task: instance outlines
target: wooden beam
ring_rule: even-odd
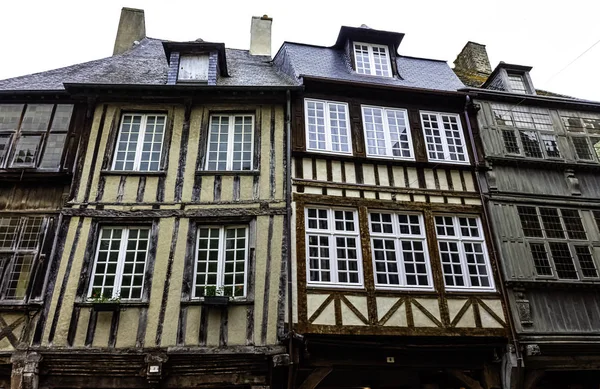
[[[462,371],[454,369],[448,369],[447,372],[467,386],[468,389],[483,389],[483,388],[479,382],[463,373]]]
[[[305,380],[298,389],[314,389],[332,372],[333,368],[318,368],[313,371]]]

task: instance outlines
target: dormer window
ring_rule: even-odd
[[[387,77],[392,77],[392,73],[389,54],[387,46],[363,43],[355,42],[354,45],[355,69],[358,74],[362,74]]]
[[[512,92],[515,93],[528,94],[529,92],[526,86],[526,84],[523,75],[519,74],[513,74],[509,73],[508,78],[509,86]]]
[[[198,82],[203,83],[208,82],[209,56],[208,54],[201,54],[199,55],[183,55],[180,57],[178,74],[177,80],[180,82]]]

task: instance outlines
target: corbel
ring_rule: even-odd
[[[517,310],[518,316],[522,326],[532,326],[533,324],[531,313],[530,302],[526,297],[524,289],[515,289],[515,299]]]

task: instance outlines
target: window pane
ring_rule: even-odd
[[[123,115],[121,126],[115,154],[114,170],[120,170],[131,171],[135,169],[135,162],[137,149],[140,135],[142,116],[140,115]]]
[[[329,245],[330,241],[328,236],[324,236],[308,234],[306,239],[308,256],[309,281],[316,282],[331,282],[331,269],[330,260],[331,258]]]
[[[346,106],[342,104],[328,103],[329,113],[329,122],[331,134],[331,139],[332,151],[349,152],[349,136],[347,115],[346,110]]]
[[[119,254],[123,232],[124,230],[120,228],[102,228],[100,235],[96,260],[96,265],[92,281],[92,289],[90,293],[90,297],[95,298],[112,298],[118,296],[118,291],[115,290],[115,281],[118,274],[117,272],[118,268]]]
[[[541,243],[530,243],[530,247],[534,263],[534,265],[537,275],[542,276],[552,276],[552,268],[549,261],[545,246]]]
[[[194,297],[200,297],[205,295],[207,286],[216,288],[218,283],[218,267],[221,233],[220,228],[213,228],[203,227],[198,230],[197,256],[196,261],[196,272],[194,286]]]
[[[337,275],[339,283],[359,283],[358,243],[357,242],[357,238],[351,237],[335,236],[335,246],[337,262],[337,267],[338,271]]]
[[[45,132],[48,130],[51,113],[52,113],[53,105],[49,104],[28,104],[26,110],[25,115],[22,122],[21,127],[21,132]]]
[[[388,77],[391,76],[391,70],[388,64],[388,56],[386,47],[373,46],[371,47],[373,54],[373,69],[375,75]]]
[[[23,104],[0,104],[0,131],[16,131],[23,111]]]
[[[35,163],[41,140],[41,136],[37,135],[21,135],[15,147],[14,155],[13,156],[12,167],[35,167]]]
[[[428,274],[428,267],[427,263],[428,259],[425,250],[425,240],[401,240],[400,245],[402,253],[401,257],[404,264],[404,268],[406,279],[406,284],[410,286],[430,286]]]
[[[376,284],[385,285],[400,285],[400,277],[398,264],[398,260],[396,254],[395,240],[391,239],[385,239],[373,238],[371,242],[372,246],[375,271]]]
[[[510,154],[520,154],[520,150],[515,132],[514,130],[502,130],[502,134],[505,148],[506,152]]]
[[[225,250],[224,283],[223,287],[225,296],[243,297],[245,294],[245,274],[247,253],[246,250],[246,228],[237,228],[229,228],[225,229]]]
[[[422,113],[421,115],[427,148],[428,155],[429,159],[435,159],[442,160],[446,159],[444,155],[444,150],[442,140],[442,135],[439,123],[438,122],[437,116],[432,114]]]
[[[593,257],[588,246],[575,246],[575,249],[581,270],[584,277],[598,277],[597,270],[594,261]]]
[[[367,45],[355,44],[354,46],[354,50],[356,65],[356,72],[360,74],[371,74],[371,67],[369,58],[368,47]]]
[[[24,221],[20,241],[18,245],[18,249],[25,250],[33,250],[37,248],[40,242],[40,236],[45,218],[43,217],[28,217],[23,219]]]
[[[465,149],[460,132],[461,130],[459,126],[457,116],[442,115],[442,120],[445,134],[446,142],[448,146],[448,156],[451,161],[458,161],[463,162],[466,160],[465,155]]]
[[[40,165],[40,168],[55,169],[59,167],[61,161],[66,138],[66,134],[55,134],[51,133],[48,137],[45,148]]]
[[[408,120],[404,111],[394,110],[386,110],[387,121],[389,129],[392,153],[394,157],[412,158],[411,149],[411,141],[408,132],[407,124]]]
[[[578,159],[585,160],[593,160],[592,155],[589,147],[587,141],[587,139],[583,137],[572,137],[573,146],[574,146],[576,153]]]
[[[444,277],[445,285],[448,286],[460,287],[465,286],[465,282],[462,269],[458,246],[457,242],[447,241],[439,241],[438,244],[441,260]]]
[[[17,247],[16,246],[18,235],[18,230],[19,224],[21,219],[17,217],[4,217],[0,219],[0,250],[9,250]]]
[[[569,247],[567,243],[551,242],[549,244],[551,253],[556,267],[557,273],[559,278],[566,279],[578,279],[577,274],[571,253]]]
[[[383,116],[383,110],[379,108],[363,107],[363,112],[365,132],[367,147],[367,151],[368,155],[380,155],[384,156],[389,155],[385,139]]]
[[[537,215],[536,208],[534,207],[519,206],[517,208],[521,222],[523,230],[525,236],[530,237],[543,237],[543,234],[539,220]]]
[[[540,136],[544,146],[545,151],[547,156],[553,158],[560,158],[561,156],[558,146],[557,140],[555,135],[541,133]]]
[[[491,285],[485,257],[482,243],[476,243],[466,242],[462,244],[466,256],[467,268],[469,274],[471,286],[476,287],[488,287]]]
[[[546,237],[551,238],[555,238],[564,239],[565,237],[562,225],[558,214],[558,210],[554,208],[539,208],[540,214],[546,235]]]
[[[234,118],[233,147],[233,170],[252,170],[252,153],[253,131],[253,116],[235,116]]]
[[[535,132],[533,131],[520,131],[520,135],[521,141],[523,145],[524,152],[527,157],[538,158],[544,158],[541,150],[539,141]]]
[[[595,137],[591,137],[590,140],[592,144],[592,147],[594,151],[596,157],[600,160],[600,138]]]
[[[325,110],[325,103],[323,102],[306,100],[306,116],[308,132],[308,149],[327,150],[326,141]]]
[[[147,253],[149,244],[149,228],[130,228],[126,247],[124,257],[120,291],[118,295],[123,299],[140,299],[142,295]]]
[[[567,233],[570,239],[580,239],[584,240],[587,239],[586,233],[582,223],[582,221],[578,211],[571,209],[561,209],[561,212]]]
[[[508,75],[508,79],[511,90],[515,93],[523,93],[523,94],[527,93],[527,90],[522,76],[518,75]]]
[[[51,128],[51,132],[67,132],[69,128],[71,117],[72,115],[73,105],[69,104],[59,104],[56,108]]]
[[[16,254],[14,257],[12,262],[7,270],[6,279],[4,284],[5,294],[5,298],[11,300],[21,300],[25,298],[26,293],[32,271],[34,258],[34,254]]]
[[[146,123],[139,169],[141,171],[160,171],[160,164],[165,125],[166,118],[162,116],[147,115],[146,119]]]

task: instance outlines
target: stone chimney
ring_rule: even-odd
[[[119,24],[114,47],[113,55],[120,54],[130,49],[134,44],[134,42],[139,41],[146,37],[144,10],[122,7]]]
[[[490,64],[485,45],[469,41],[458,55],[454,62],[455,69],[468,72],[474,72],[487,75],[491,74],[492,70]]]
[[[250,55],[271,56],[271,34],[272,18],[269,18],[266,14],[261,17],[252,17],[251,26],[251,30]]]

